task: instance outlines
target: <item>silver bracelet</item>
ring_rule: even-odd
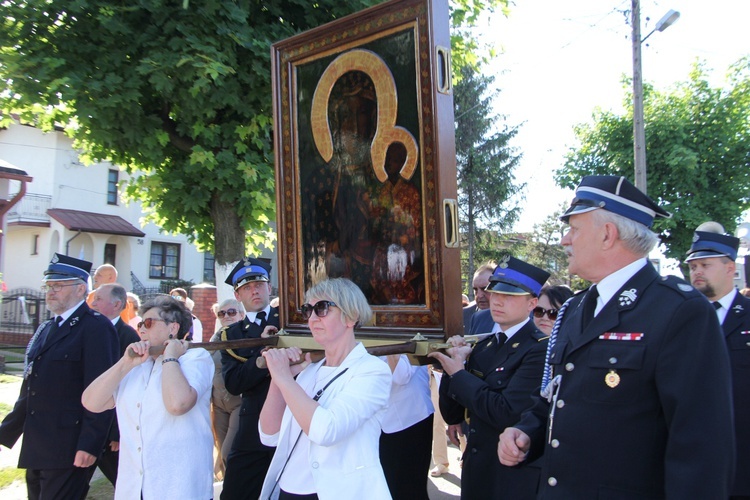
[[[179,362],[178,358],[171,357],[173,358],[166,358],[162,360],[162,364],[164,364],[170,362]]]

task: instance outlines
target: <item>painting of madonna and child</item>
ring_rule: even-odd
[[[276,88],[277,102],[277,178],[281,267],[285,261],[293,271],[280,279],[280,285],[303,291],[324,278],[347,277],[356,283],[371,303],[382,321],[390,308],[421,310],[419,320],[400,315],[400,321],[415,321],[429,327],[441,321],[442,301],[438,283],[444,254],[441,200],[447,190],[455,198],[455,157],[451,162],[441,188],[434,106],[430,62],[434,49],[419,33],[426,31],[417,6],[415,18],[377,24],[386,28],[369,36],[332,47],[325,46],[338,37],[326,35],[323,42],[315,42],[313,35],[303,35],[298,43],[275,45],[275,63],[283,89]],[[344,30],[355,29],[359,32],[378,23],[344,23]],[[293,312],[297,293],[291,290],[287,299]],[[448,94],[445,106],[453,104]]]

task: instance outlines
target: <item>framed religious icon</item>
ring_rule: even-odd
[[[399,0],[381,4],[272,45],[280,303],[282,326],[287,331],[308,331],[300,310],[305,290],[323,278],[348,277],[362,289],[375,313],[374,324],[358,329],[358,335],[412,336],[417,333],[437,338],[462,332],[459,247],[457,226],[455,144],[450,63],[448,2],[436,0]]]

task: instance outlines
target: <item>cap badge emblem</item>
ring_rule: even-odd
[[[499,265],[500,268],[504,269],[508,268],[508,264],[510,259],[510,256],[506,255],[507,256],[504,256]]]

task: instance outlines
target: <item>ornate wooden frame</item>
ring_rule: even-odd
[[[288,331],[308,331],[299,309],[306,289],[320,277],[342,275],[353,278],[365,292],[375,311],[374,325],[361,328],[357,334],[411,336],[418,332],[435,338],[462,332],[459,246],[457,229],[455,143],[449,49],[450,45],[448,3],[440,0],[398,0],[387,2],[272,45],[272,49],[280,300],[281,326]],[[379,239],[370,235],[389,235]]]

